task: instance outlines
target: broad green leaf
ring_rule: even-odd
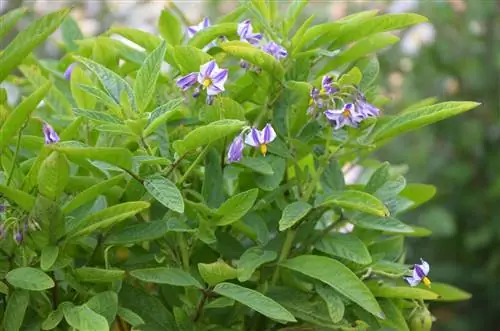
[[[191,46],[196,47],[201,49],[207,45],[212,41],[222,36],[235,35],[237,31],[237,23],[224,23],[211,26],[198,32],[188,41],[188,45]]]
[[[343,86],[344,85],[353,85],[358,86],[362,78],[362,74],[359,68],[355,67],[351,69],[346,73],[341,76],[338,81],[339,85]]]
[[[18,21],[25,15],[28,9],[29,8],[23,7],[11,10],[0,17],[0,38],[3,38],[4,35],[15,26]]]
[[[380,65],[377,56],[373,56],[371,57],[362,59],[355,64],[361,70],[362,74],[362,79],[359,85],[361,90],[366,90],[370,88],[375,82],[380,70]]]
[[[77,21],[70,16],[67,16],[65,20],[61,23],[61,30],[62,38],[67,47],[69,51],[74,51],[78,49],[78,46],[75,41],[78,40],[84,39],[83,34],[78,25]]]
[[[245,168],[249,169],[259,174],[266,175],[273,175],[273,170],[269,163],[264,160],[266,159],[259,157],[244,157],[243,159],[238,162],[233,163],[233,165],[237,166],[241,166]]]
[[[7,198],[18,205],[23,209],[28,212],[30,212],[35,204],[36,199],[32,196],[20,190],[15,189],[11,187],[0,184],[0,193]]]
[[[98,331],[109,330],[108,322],[105,317],[95,312],[91,309],[85,304],[81,306],[72,307],[64,310],[64,315],[67,322],[70,326],[78,330],[93,331]]]
[[[147,57],[137,74],[134,86],[134,94],[137,101],[139,111],[143,112],[150,102],[154,95],[156,88],[156,83],[160,74],[161,65],[165,56],[166,48],[166,44],[163,40],[158,47]]]
[[[168,179],[159,175],[154,175],[149,177],[144,180],[144,186],[151,195],[162,204],[166,207],[178,213],[184,213],[184,201],[181,193],[177,187]]]
[[[151,112],[148,119],[148,122],[143,134],[146,137],[153,133],[160,125],[168,121],[171,116],[177,114],[177,111],[182,103],[184,99],[182,97],[177,99],[170,100],[166,103],[158,107]]]
[[[353,46],[346,50],[341,52],[328,62],[318,73],[318,75],[326,74],[330,71],[335,69],[345,64],[356,60],[364,56],[375,52],[379,50],[395,43],[399,41],[399,38],[390,34],[380,33],[362,39],[356,42]]]
[[[200,275],[206,283],[212,286],[220,283],[230,279],[235,279],[238,275],[237,270],[230,266],[222,260],[217,261],[212,263],[207,264],[203,263],[198,263],[198,268]]]
[[[387,319],[379,321],[381,325],[393,328],[396,328],[396,330],[406,331],[410,331],[406,322],[402,311],[396,304],[396,303],[391,300],[387,299],[380,299],[379,302]]]
[[[181,69],[182,72],[188,74],[186,73],[199,72],[200,70],[200,66],[212,60],[212,58],[210,55],[195,47],[189,46],[175,46],[174,51],[174,58],[177,64]]]
[[[357,217],[353,217],[350,221],[357,226],[363,228],[383,231],[389,233],[412,233],[413,229],[411,226],[407,225],[395,218],[389,217],[367,216],[361,216]]]
[[[245,42],[239,41],[228,41],[220,45],[224,52],[247,61],[266,71],[275,77],[279,79],[283,78],[285,72],[283,67],[281,63],[275,59],[272,55],[268,54],[261,50]]]
[[[373,295],[363,282],[349,269],[341,263],[335,260],[322,256],[306,255],[302,255],[286,261],[280,264],[280,266],[293,270],[310,277],[318,280],[330,286],[341,294],[372,314],[380,318],[384,318],[382,311]]]
[[[137,327],[146,323],[144,321],[141,317],[131,310],[126,308],[120,307],[118,307],[118,316],[128,323],[133,327]]]
[[[42,250],[40,260],[40,266],[42,270],[46,271],[50,270],[56,261],[59,254],[59,247],[57,246],[45,246]]]
[[[247,249],[240,258],[237,267],[238,280],[241,282],[245,282],[249,280],[254,272],[262,265],[269,262],[274,261],[277,257],[277,253],[273,251],[265,250],[259,247],[252,247]]]
[[[51,330],[56,328],[62,320],[64,318],[63,309],[59,308],[50,313],[44,321],[42,322],[41,327],[42,330]]]
[[[331,193],[336,191],[340,191],[344,190],[345,184],[345,179],[342,170],[341,166],[337,160],[332,159],[329,162],[324,171],[321,175],[321,183],[323,190],[327,193]]]
[[[472,297],[472,294],[467,292],[448,284],[432,282],[430,290],[439,296],[433,301],[441,301],[450,302],[468,300]]]
[[[230,119],[245,120],[245,113],[246,111],[242,105],[236,101],[230,98],[226,97],[217,97],[214,101],[212,105],[206,105],[201,111],[199,116],[202,121],[207,123],[214,122],[221,119]]]
[[[124,121],[112,114],[104,111],[96,111],[87,109],[73,108],[73,113],[77,116],[81,116],[87,119],[98,122],[107,123],[122,124],[125,122]]]
[[[103,244],[110,245],[121,245],[145,242],[146,241],[151,241],[158,238],[163,237],[169,230],[168,223],[162,220],[157,221],[153,221],[148,223],[143,223],[131,225],[117,231],[112,231],[106,238]]]
[[[81,67],[77,65],[73,69],[70,80],[70,86],[72,95],[78,107],[84,109],[91,109],[95,108],[96,102],[96,97],[92,94],[83,92],[85,91],[79,86],[81,85],[92,86],[92,81]]]
[[[112,97],[102,90],[100,88],[86,84],[80,83],[75,83],[76,87],[80,89],[85,92],[84,96],[88,98],[90,97],[92,101],[88,101],[89,103],[92,102],[94,106],[82,109],[92,109],[95,105],[95,98],[101,102],[105,105],[111,110],[119,110],[119,102],[115,101]]]
[[[20,290],[15,290],[10,294],[4,314],[2,325],[4,331],[17,331],[21,330],[25,314],[28,307],[30,296],[28,291]]]
[[[0,83],[8,76],[11,71],[23,61],[25,57],[55,31],[65,18],[70,11],[70,8],[54,12],[40,18],[21,31],[9,45],[0,54],[0,63],[2,64],[0,68]]]
[[[203,289],[203,287],[197,279],[196,279],[187,272],[181,269],[176,268],[162,267],[157,268],[153,268],[143,269],[134,270],[130,271],[130,275],[142,281],[150,283],[165,284],[176,286],[190,287],[191,286],[201,289]]]
[[[342,25],[340,22],[329,22],[315,25],[309,28],[305,33],[303,38],[307,44],[308,42],[306,49],[313,49],[319,47],[325,43],[329,43],[337,37],[341,31]]]
[[[363,265],[371,263],[372,259],[365,244],[357,237],[355,235],[349,234],[333,233],[324,237],[313,246],[318,250],[326,254],[352,261],[358,264]]]
[[[132,153],[128,149],[119,147],[77,147],[73,145],[67,144],[58,144],[56,145],[51,145],[49,148],[56,150],[65,154],[70,157],[85,158],[106,162],[110,164],[118,166],[124,169],[130,170],[132,165]]]
[[[295,318],[289,311],[272,299],[256,291],[231,283],[220,283],[214,288],[214,292],[239,302],[262,314],[263,315],[268,317],[281,323],[292,322],[296,322]]]
[[[428,201],[433,198],[436,193],[436,187],[431,185],[422,184],[416,183],[410,183],[401,191],[400,196],[410,199],[414,203],[411,208],[414,208]]]
[[[69,231],[68,236],[72,238],[87,235],[99,229],[109,227],[125,220],[150,207],[150,203],[143,201],[136,201],[134,202],[127,202],[115,205],[91,214],[80,220],[76,228]]]
[[[215,148],[210,148],[205,155],[204,175],[204,179],[201,191],[204,200],[209,208],[218,208],[223,203],[225,198],[224,191],[223,164],[219,150]]]
[[[445,119],[449,117],[454,116],[472,109],[478,107],[481,103],[473,102],[444,102],[433,105],[421,107],[395,116],[389,116],[382,122],[378,123],[372,134],[374,141],[379,141],[387,139],[391,137],[405,133]]]
[[[52,153],[43,161],[38,174],[38,191],[47,198],[54,200],[57,200],[63,192],[69,180],[69,174],[70,170],[68,162],[65,155],[56,151]]]
[[[245,125],[245,122],[237,120],[222,120],[213,122],[207,125],[199,127],[193,130],[186,135],[183,140],[178,140],[173,143],[173,147],[180,155],[190,151],[194,150],[199,147],[208,144],[225,137],[232,135],[239,130]]]
[[[416,287],[411,287],[407,285],[395,286],[384,283],[380,284],[379,282],[375,281],[369,281],[366,283],[368,287],[372,292],[375,297],[391,298],[418,299],[427,300],[434,300],[438,298],[438,294],[435,293],[430,290],[428,290]]]
[[[312,206],[306,202],[302,201],[296,201],[286,206],[284,210],[281,218],[279,222],[279,231],[284,231],[289,228],[293,226],[307,215],[312,208]]]
[[[137,29],[125,27],[112,26],[109,31],[111,33],[115,33],[122,36],[127,39],[144,48],[149,51],[156,49],[161,42],[161,38],[155,34],[150,33]]]
[[[29,267],[20,267],[12,270],[8,272],[5,278],[11,285],[17,288],[33,291],[43,291],[51,288],[55,285],[53,280],[46,274],[42,271],[38,269]]]
[[[378,189],[382,187],[390,178],[390,165],[388,162],[384,162],[379,166],[371,176],[368,182],[365,186],[364,191],[371,194],[375,193]]]
[[[344,208],[351,209],[379,216],[384,216],[388,215],[388,209],[380,200],[369,194],[364,192],[353,190],[345,190],[347,191],[336,192],[319,196],[315,202],[315,207],[319,207],[330,204]]]
[[[253,206],[258,195],[258,189],[252,189],[235,195],[231,197],[226,201],[217,209],[216,214],[222,217],[215,223],[219,226],[228,225],[237,221],[243,217]]]
[[[286,161],[284,158],[272,155],[267,155],[266,158],[269,162],[273,171],[273,175],[255,175],[255,182],[259,188],[265,191],[272,191],[278,188],[282,181],[285,173],[286,167]]]
[[[134,112],[137,108],[136,101],[131,87],[124,79],[117,74],[111,70],[98,63],[86,58],[78,56],[76,59],[96,75],[99,80],[105,89],[117,104],[121,104],[122,99],[122,95],[125,94],[128,99],[129,104]]]
[[[183,38],[183,32],[181,23],[178,17],[174,14],[167,8],[162,10],[159,21],[158,26],[160,34],[169,44],[173,45],[177,45],[181,43]]]
[[[116,293],[111,291],[105,291],[93,296],[90,300],[86,302],[86,306],[87,306],[95,312],[105,317],[110,325],[112,324],[114,320],[117,313],[118,307],[118,297]]]
[[[95,199],[106,192],[122,182],[124,178],[124,174],[121,174],[101,182],[83,191],[75,196],[65,204],[62,208],[63,213],[67,215],[76,209],[91,201]]]
[[[0,151],[12,141],[22,126],[24,122],[28,120],[31,114],[42,100],[48,92],[51,86],[51,82],[47,82],[20,103],[8,116],[3,123],[2,127],[0,129]],[[3,61],[2,63],[2,69],[3,67]]]
[[[74,274],[77,280],[82,282],[95,283],[105,283],[117,281],[124,279],[125,275],[125,271],[117,269],[103,269],[91,267],[82,267],[74,270]]]
[[[328,311],[330,317],[333,323],[337,323],[341,321],[344,315],[345,309],[344,303],[341,298],[336,291],[331,288],[321,283],[316,286],[316,291],[321,298],[325,301]]]

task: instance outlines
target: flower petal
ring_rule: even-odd
[[[200,30],[203,29],[210,27],[211,25],[210,19],[207,17],[205,17],[199,25],[200,26]]]
[[[240,161],[242,159],[244,146],[243,139],[242,135],[240,134],[234,139],[229,147],[227,156],[228,160],[229,163],[236,162]]]
[[[220,88],[217,86],[213,84],[212,84],[207,87],[207,95],[210,96],[214,96],[224,91],[223,85],[222,88]]]
[[[190,26],[187,28],[187,32],[190,39],[191,38],[197,33],[199,29],[198,30],[198,26]]]
[[[255,128],[252,128],[250,133],[247,134],[245,138],[245,142],[246,144],[254,147],[257,147],[262,144],[261,143],[260,135],[261,135],[260,131]]]
[[[228,77],[228,70],[226,69],[217,69],[212,72],[212,76],[210,77],[213,85],[214,85],[219,88],[219,89],[224,90],[224,85]]]
[[[195,73],[191,73],[185,76],[180,77],[176,82],[176,85],[184,91],[188,89],[193,85],[196,83],[197,79],[198,73],[194,72]]]
[[[421,257],[420,261],[421,259],[421,264],[420,266],[422,270],[425,274],[425,276],[427,276],[430,270],[430,266],[428,262],[424,261]]]
[[[205,78],[211,77],[212,71],[216,70],[220,70],[219,69],[214,59],[200,66],[200,74]]]
[[[409,277],[404,277],[404,278],[408,283],[409,285],[413,287],[418,285],[419,284],[421,280],[417,278]]]
[[[273,128],[269,122],[264,128],[262,131],[262,136],[263,140],[262,143],[267,144],[275,140],[276,136],[276,134]]]

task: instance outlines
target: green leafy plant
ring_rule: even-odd
[[[381,109],[387,101],[377,90],[378,61],[374,53],[399,40],[388,32],[425,21],[424,17],[414,14],[378,15],[370,10],[335,21],[313,25],[314,16],[299,25],[297,20],[307,1],[293,1],[283,17],[276,2],[250,1],[212,25],[206,18],[199,26],[184,27],[180,11],[165,9],[158,20],[161,37],[138,30],[115,26],[98,37],[84,39],[65,9],[34,22],[0,53],[0,80],[8,80],[31,92],[19,105],[10,105],[2,89],[0,142],[2,171],[0,185],[3,202],[0,246],[2,325],[5,330],[49,329],[100,330],[355,330],[372,329],[429,330],[433,320],[427,308],[428,302],[467,300],[471,295],[450,285],[429,281],[429,266],[425,260],[405,262],[404,238],[431,235],[429,230],[401,222],[404,213],[431,199],[436,190],[432,186],[407,182],[397,167],[371,159],[369,154],[396,136],[477,107],[476,102],[450,102],[419,106],[392,116],[383,116]],[[62,23],[65,55],[60,61],[39,60],[30,52]],[[355,165],[363,165],[371,175],[354,183],[345,181]],[[15,11],[2,16],[0,26],[11,28],[25,11]],[[112,37],[117,34],[142,47],[143,51],[132,48]],[[23,76],[14,76],[16,66]]]

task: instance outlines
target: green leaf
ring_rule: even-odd
[[[79,47],[75,41],[84,39],[83,34],[79,27],[77,21],[68,15],[61,25],[62,38],[67,47],[71,51],[76,51]]]
[[[123,120],[110,113],[102,111],[97,111],[85,109],[75,108],[73,108],[73,112],[76,116],[80,116],[93,121],[105,123],[123,124],[124,122]]]
[[[390,300],[386,299],[380,299],[379,302],[383,310],[387,320],[380,321],[381,326],[387,326],[392,328],[396,328],[396,330],[406,331],[410,331],[406,322],[403,314],[400,308],[396,304],[396,303]]]
[[[22,101],[8,116],[5,120],[0,130],[0,152],[5,148],[16,135],[23,125],[24,122],[28,120],[31,114],[42,100],[48,92],[51,86],[51,82],[47,82],[30,95],[30,96]],[[2,69],[3,67],[3,61],[2,63]]]
[[[291,4],[288,7],[285,15],[286,19],[284,20],[282,24],[284,25],[284,31],[286,32],[290,31],[297,20],[299,16],[307,5],[309,1],[307,0],[293,0]]]
[[[371,263],[372,259],[366,246],[359,238],[351,234],[333,233],[324,237],[314,245],[315,248],[324,253],[333,256],[342,258],[356,263],[361,265],[365,265]]]
[[[202,49],[212,41],[216,39],[221,36],[225,36],[234,35],[237,33],[237,23],[224,23],[211,26],[198,32],[188,41],[188,45]]]
[[[383,121],[377,124],[372,134],[374,141],[379,141],[414,130],[445,119],[449,117],[454,116],[472,109],[478,107],[481,103],[473,102],[445,102],[429,106],[425,106],[417,109],[394,116],[389,116]]]
[[[146,241],[151,241],[163,237],[169,230],[168,223],[162,220],[157,221],[153,221],[148,223],[143,223],[131,225],[124,228],[118,231],[114,231],[109,234],[104,242],[105,245],[121,245],[145,242]]]
[[[143,134],[146,137],[153,133],[160,125],[168,121],[169,118],[177,113],[177,111],[182,103],[184,99],[182,97],[177,99],[170,100],[166,103],[158,107],[151,112],[148,119],[148,122]]]
[[[8,331],[17,331],[21,330],[24,318],[29,302],[30,296],[28,291],[20,290],[15,291],[11,292],[7,305],[3,315],[3,330]]]
[[[174,51],[174,59],[177,64],[181,69],[182,73],[200,72],[200,66],[212,60],[212,57],[208,54],[197,48],[190,46],[175,46]]]
[[[263,315],[268,317],[281,323],[292,322],[296,322],[295,318],[289,311],[272,299],[258,292],[235,284],[227,283],[220,283],[214,288],[214,292],[239,302],[262,314]]]
[[[25,7],[15,9],[11,10],[0,17],[0,38],[3,38],[4,35],[15,26],[18,21],[25,15],[28,9]]]
[[[374,193],[380,188],[391,178],[390,173],[390,165],[388,162],[384,162],[379,166],[371,176],[368,182],[365,186],[364,190],[368,193],[372,194]]]
[[[245,282],[249,280],[254,272],[262,265],[269,262],[274,261],[277,257],[277,253],[273,251],[265,250],[259,247],[251,247],[245,251],[239,260],[237,269],[238,279],[241,282]]]
[[[327,73],[339,67],[344,64],[354,61],[364,56],[375,52],[379,50],[395,43],[399,41],[399,38],[395,36],[390,34],[380,33],[362,39],[356,42],[353,46],[346,50],[338,54],[323,67],[318,73],[318,75],[322,75]]]
[[[253,206],[258,195],[258,189],[253,189],[237,194],[231,197],[226,201],[217,209],[216,214],[222,217],[215,223],[220,226],[228,225],[237,221],[243,217]]]
[[[42,250],[40,260],[40,266],[42,270],[46,271],[50,270],[56,261],[59,254],[59,247],[57,246],[44,246]]]
[[[201,192],[207,206],[211,208],[218,208],[223,202],[225,198],[224,193],[223,163],[221,161],[221,156],[219,150],[216,148],[210,148],[205,155],[205,164],[204,179]]]
[[[336,291],[331,288],[320,283],[316,287],[316,291],[320,297],[324,300],[328,310],[329,315],[333,323],[337,323],[341,321],[344,315],[345,309],[344,303]]]
[[[438,295],[438,298],[434,299],[434,301],[443,301],[450,302],[468,300],[472,297],[472,294],[467,292],[448,284],[440,283],[433,282],[430,290]]]
[[[63,213],[67,215],[76,209],[95,199],[99,196],[105,193],[111,189],[115,186],[123,182],[124,178],[124,174],[121,174],[101,182],[92,186],[85,190],[75,196],[62,207]]]
[[[51,330],[56,328],[62,320],[64,318],[63,309],[60,309],[61,305],[60,304],[59,308],[51,312],[43,322],[42,321],[41,328],[43,330]]]
[[[326,194],[318,197],[315,202],[315,207],[319,207],[332,204],[340,207],[359,211],[380,216],[386,216],[389,212],[387,208],[380,200],[369,194],[364,192],[353,190],[345,190],[347,191],[335,192],[330,194]]]
[[[389,217],[367,216],[362,216],[360,217],[353,217],[350,221],[357,226],[361,228],[377,230],[383,231],[389,233],[411,233],[414,231],[411,226],[407,225],[395,218]]]
[[[380,283],[376,281],[370,281],[366,283],[368,287],[376,297],[391,298],[419,299],[424,300],[434,300],[438,298],[438,294],[434,293],[429,290],[424,289],[416,287],[411,287],[407,285],[397,286],[393,286],[386,283]]]
[[[336,191],[340,191],[344,190],[345,184],[344,174],[343,173],[340,165],[338,161],[332,158],[329,162],[325,170],[321,175],[321,184],[323,188],[326,193],[331,193]]]
[[[400,196],[410,199],[413,203],[412,208],[419,206],[433,198],[436,193],[436,187],[431,185],[422,184],[416,183],[410,183],[401,191]]]
[[[118,314],[122,319],[128,323],[133,327],[137,327],[146,323],[144,321],[141,317],[131,310],[126,308],[120,307],[118,307]]]
[[[36,199],[32,196],[22,191],[0,184],[0,193],[10,200],[18,205],[26,211],[30,212],[35,204]]]
[[[280,266],[293,270],[320,281],[330,286],[341,294],[354,302],[364,309],[377,317],[384,318],[382,311],[373,295],[363,282],[349,269],[341,263],[335,260],[322,256],[306,255],[302,255],[286,261],[280,264]]]
[[[98,294],[92,297],[85,305],[100,315],[104,316],[109,324],[111,325],[113,322],[117,313],[118,307],[118,297],[116,293],[111,291],[106,291]]]
[[[46,274],[41,270],[29,267],[20,267],[12,270],[8,272],[5,278],[14,287],[32,291],[43,291],[51,288],[55,286],[54,281]]]
[[[48,146],[48,147],[63,153],[70,157],[87,158],[94,160],[103,161],[113,165],[115,165],[125,169],[130,170],[132,166],[132,154],[129,149],[118,147],[81,147],[68,144],[56,144]]]
[[[346,73],[341,76],[338,81],[339,85],[343,86],[344,85],[359,85],[360,82],[362,78],[362,74],[360,70],[356,67],[354,67],[351,69]]]
[[[289,228],[293,226],[307,215],[312,208],[312,206],[306,202],[300,201],[296,201],[286,206],[284,210],[281,218],[279,222],[279,231],[284,231]]]
[[[222,260],[217,261],[209,264],[202,263],[198,263],[198,268],[200,275],[204,280],[208,284],[212,286],[220,283],[226,280],[233,279],[237,278],[238,275],[237,270],[230,266]]]
[[[359,85],[361,90],[366,90],[370,88],[375,82],[380,70],[380,65],[377,56],[373,56],[369,58],[361,59],[356,65],[362,72],[362,79]]]
[[[268,159],[273,170],[273,175],[259,175],[255,176],[255,182],[259,188],[265,191],[272,191],[278,188],[282,180],[285,173],[286,167],[286,161],[284,158],[272,155],[269,155],[265,158]]]
[[[23,29],[7,47],[0,54],[0,62],[2,65],[0,68],[0,83],[4,80],[12,70],[22,62],[26,56],[40,44],[50,35],[54,32],[63,21],[70,11],[70,8],[54,12],[42,17]]]
[[[179,18],[175,15],[168,9],[164,9],[161,13],[158,26],[160,34],[169,44],[173,45],[177,45],[181,43],[183,38],[183,32],[181,24]]]
[[[70,170],[68,162],[64,154],[53,152],[43,161],[38,174],[38,189],[42,195],[49,199],[56,200],[61,196],[69,180],[69,174]]]
[[[227,119],[214,122],[204,126],[199,127],[193,130],[186,135],[183,140],[178,140],[173,143],[173,147],[180,155],[190,151],[194,150],[199,147],[208,144],[225,137],[232,135],[239,130],[245,125],[245,121]]]
[[[241,166],[245,168],[249,169],[259,174],[272,176],[274,173],[272,167],[268,164],[270,163],[266,162],[264,158],[260,157],[244,157],[238,162],[233,163],[233,165],[237,166]]]
[[[203,287],[198,280],[182,269],[165,267],[161,267],[159,268],[155,268],[141,269],[130,271],[130,275],[142,281],[147,282],[161,284],[167,284],[175,286],[179,286],[188,287],[192,286],[203,290]]]
[[[80,219],[76,228],[69,230],[68,235],[69,238],[75,238],[75,237],[87,235],[99,229],[109,227],[123,221],[148,208],[149,208],[150,204],[144,201],[136,201],[134,202],[127,202],[115,205],[91,214],[81,220]]]
[[[137,74],[134,86],[134,94],[138,104],[138,108],[140,112],[144,111],[153,97],[156,89],[156,83],[160,74],[162,62],[165,56],[166,48],[167,47],[165,41],[162,41],[158,47],[147,57]]]
[[[137,111],[136,103],[132,89],[128,83],[124,79],[114,72],[98,63],[86,58],[78,56],[75,56],[75,59],[82,63],[86,67],[95,74],[105,89],[108,93],[113,99],[116,104],[121,104],[123,93],[127,96],[129,104],[132,108],[132,110]]]
[[[70,326],[78,330],[93,331],[98,331],[109,330],[108,322],[105,317],[95,312],[86,305],[85,304],[81,306],[72,307],[64,310],[64,315],[67,322]]]
[[[117,281],[124,279],[125,275],[125,271],[117,269],[103,269],[91,267],[82,267],[74,270],[74,274],[77,280],[82,282],[95,283],[105,283]]]
[[[181,193],[177,187],[168,179],[159,175],[154,175],[149,177],[144,180],[144,185],[148,192],[157,200],[166,207],[178,213],[184,213],[184,201]]]
[[[292,56],[293,56],[302,49],[303,45],[308,41],[303,37],[308,30],[315,19],[316,17],[312,14],[308,19],[304,21],[293,37],[291,41],[291,52]]]
[[[84,109],[94,109],[96,104],[96,97],[91,93],[85,93],[83,88],[80,86],[83,85],[88,86],[92,88],[92,81],[86,74],[84,70],[79,66],[74,66],[71,74],[70,85],[72,95],[78,107]]]
[[[87,84],[75,83],[77,87],[87,93],[82,93],[86,97],[90,97],[92,101],[88,101],[89,103],[92,102],[94,106],[83,109],[92,109],[95,105],[95,99],[97,99],[105,105],[111,109],[119,111],[119,103],[115,101],[112,97],[105,92],[99,88]]]

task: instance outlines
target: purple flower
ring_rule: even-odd
[[[2,204],[0,204],[0,213],[1,213],[5,212],[6,208],[6,206]]]
[[[369,103],[368,103],[364,95],[360,92],[358,92],[357,97],[354,103],[356,108],[356,110],[363,118],[375,117],[379,116],[380,112],[380,110],[373,105]]]
[[[228,160],[228,163],[237,162],[241,160],[243,156],[244,143],[242,134],[240,134],[234,139],[229,147],[227,156]]]
[[[24,236],[22,232],[20,231],[18,231],[14,233],[14,237],[13,235],[15,241],[19,244],[23,242],[24,238]]]
[[[75,63],[70,64],[67,68],[64,73],[64,76],[66,80],[70,80],[71,79],[71,75],[73,71],[77,64],[77,62],[73,62]]]
[[[198,82],[205,88],[207,89],[207,94],[210,96],[216,95],[224,91],[224,85],[227,79],[228,75],[228,70],[219,68],[214,60],[213,60],[205,64],[200,67],[200,71],[197,78]]]
[[[354,106],[352,103],[348,103],[343,106],[343,109],[337,110],[326,110],[324,113],[327,118],[334,127],[335,131],[345,126],[357,127],[360,122],[364,119],[359,114],[354,111]]]
[[[250,133],[247,134],[245,138],[245,143],[251,146],[256,147],[260,147],[261,153],[265,156],[267,152],[267,145],[276,139],[276,134],[272,126],[268,123],[264,128],[264,129],[260,131],[256,128],[252,128]]]
[[[428,287],[430,287],[431,282],[429,278],[427,276],[430,270],[430,267],[428,263],[421,258],[421,264],[415,264],[413,270],[413,275],[410,277],[405,277],[405,279],[411,287],[416,286],[421,282],[422,282]]]
[[[43,131],[45,138],[45,144],[50,144],[59,142],[60,138],[59,137],[55,131],[49,124],[45,123],[43,125]]]
[[[184,76],[180,77],[176,82],[176,84],[180,89],[184,91],[188,89],[195,84],[196,84],[198,75],[198,73],[194,72]]]
[[[263,51],[271,55],[277,59],[278,60],[287,57],[288,53],[287,52],[283,47],[272,41],[262,47]]]
[[[310,92],[309,106],[307,112],[308,114],[312,114],[315,108],[315,107],[322,108],[323,106],[323,101],[320,97],[320,90],[318,89],[319,88],[313,87]]]
[[[209,27],[211,25],[210,21],[208,17],[205,17],[198,25],[190,26],[187,28],[187,32],[190,39],[191,38],[198,32]]]
[[[333,87],[332,85],[333,81],[333,77],[326,75],[322,77],[322,87],[320,93],[322,94],[326,93],[328,95],[332,94],[338,91],[338,88]]]
[[[258,33],[253,33],[253,29],[251,25],[251,20],[248,19],[238,24],[237,32],[240,37],[240,41],[245,41],[255,46],[257,46],[262,38],[262,34]]]

